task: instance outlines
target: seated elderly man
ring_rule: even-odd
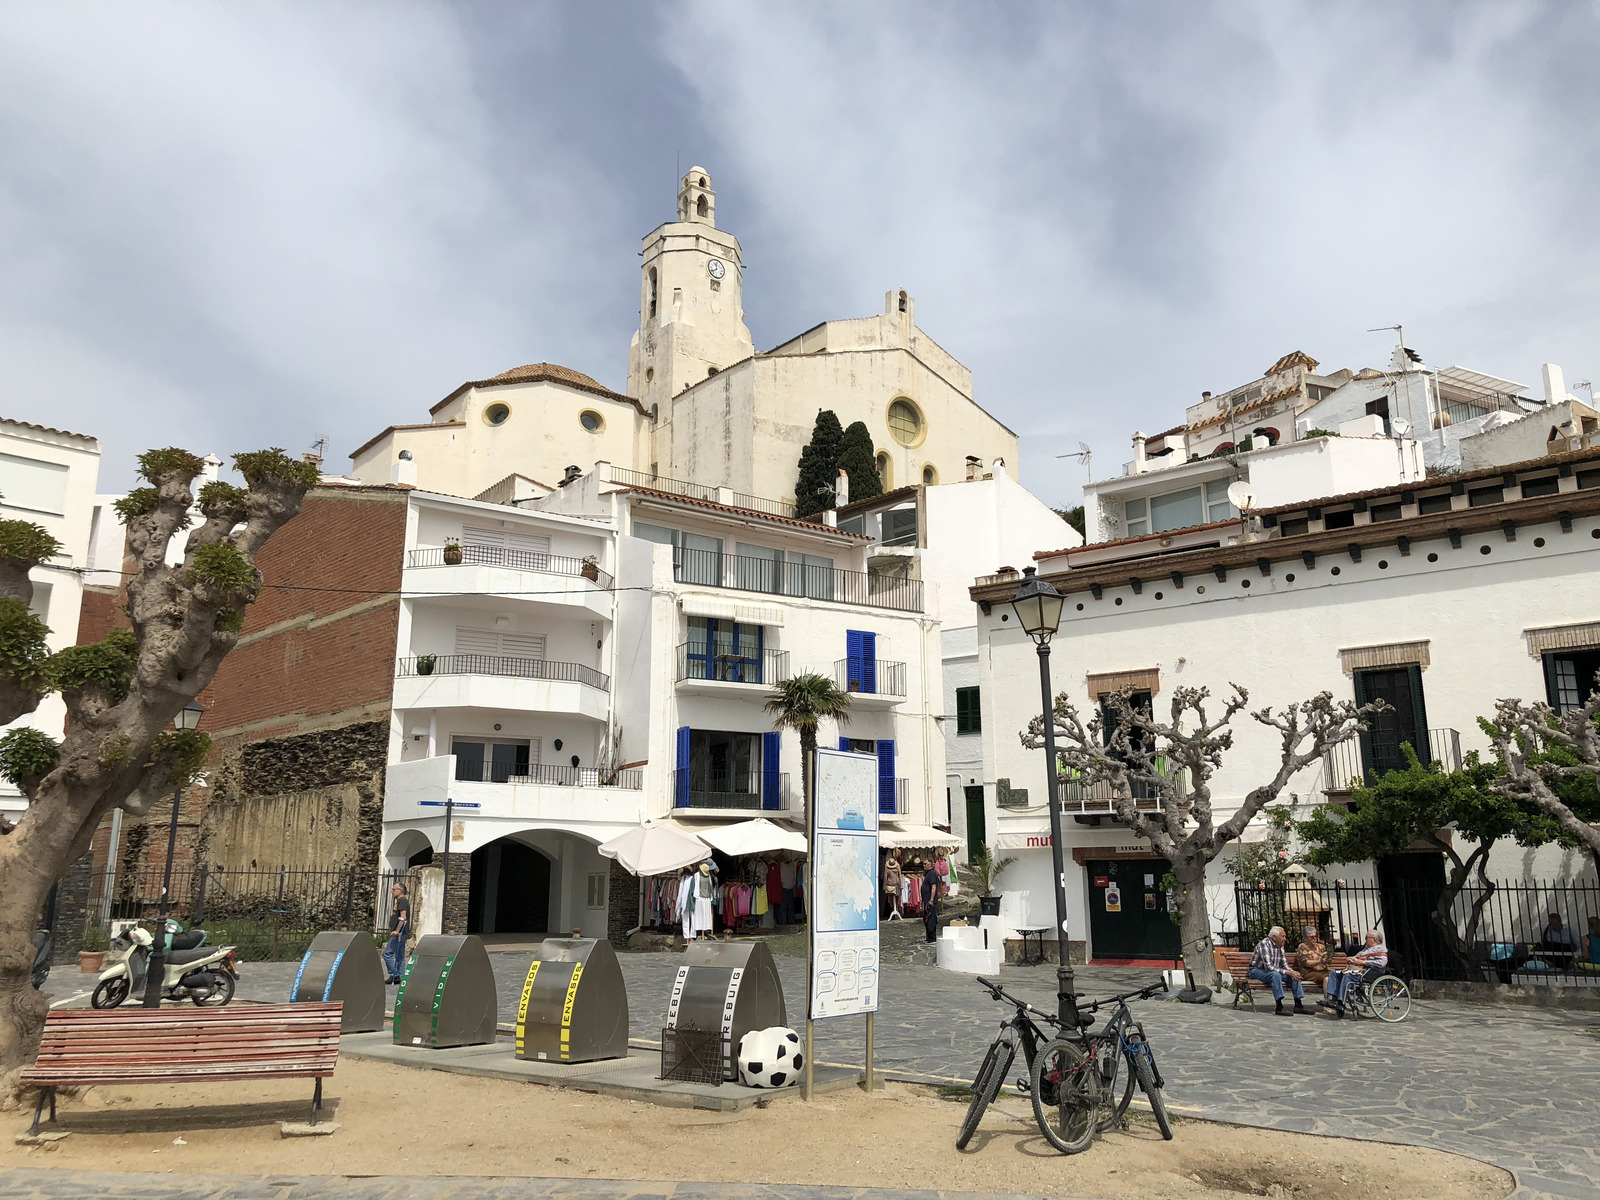
[[[1290,968],[1283,948],[1287,939],[1286,931],[1281,926],[1274,926],[1255,948],[1248,973],[1250,979],[1266,983],[1273,991],[1276,1015],[1292,1015],[1284,1010],[1285,980],[1290,982],[1294,998],[1294,1013],[1308,1013],[1303,1004],[1304,993],[1299,972]]]
[[[1387,966],[1389,955],[1388,949],[1376,930],[1368,930],[1365,936],[1363,949],[1349,958],[1350,969],[1330,972],[1325,988],[1326,999],[1318,1003],[1342,1017],[1344,1013],[1346,996],[1352,979],[1368,971],[1380,971]]]

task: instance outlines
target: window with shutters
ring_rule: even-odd
[[[587,894],[586,907],[590,909],[603,909],[607,907],[608,897],[607,889],[608,879],[607,873],[601,872],[587,873]]]
[[[980,703],[980,690],[978,686],[956,688],[956,700],[957,734],[974,734],[981,731]]]
[[[1600,648],[1590,647],[1544,654],[1548,702],[1558,713],[1567,712],[1582,706],[1600,685]]]
[[[456,758],[455,779],[463,781],[503,783],[538,775],[540,747],[539,739],[504,739],[464,735],[451,738],[451,752]]]
[[[463,525],[462,543],[463,562],[502,566],[531,570],[545,570],[549,568],[550,540],[547,536],[524,533],[513,530]]]
[[[546,638],[542,635],[458,627],[455,636],[455,659],[452,673],[473,673],[522,676],[530,678],[544,678]]]

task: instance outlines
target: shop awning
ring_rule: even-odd
[[[907,848],[960,850],[963,845],[963,838],[925,825],[910,825],[892,826],[884,823],[880,828],[879,840],[882,847],[890,849]]]
[[[698,838],[726,855],[742,856],[780,852],[787,852],[804,855],[808,846],[803,834],[784,828],[764,818],[756,818],[719,827],[700,829],[696,831]]]
[[[666,874],[710,857],[711,848],[694,834],[666,822],[652,822],[637,827],[599,846],[598,851],[602,856],[614,859],[628,871],[639,876]]]

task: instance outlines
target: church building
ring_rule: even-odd
[[[463,384],[431,408],[427,423],[390,426],[353,453],[352,475],[364,483],[389,483],[402,453],[413,463],[418,487],[473,498],[516,475],[549,488],[572,466],[608,461],[619,479],[675,479],[781,501],[794,501],[798,459],[820,409],[832,409],[845,426],[859,420],[871,431],[885,488],[963,480],[970,459],[1018,477],[1017,436],[973,401],[971,372],[915,325],[915,300],[904,290],[889,291],[880,315],[821,323],[768,351],[756,352],[744,318],[741,249],[736,237],[717,228],[710,175],[696,166],[681,179],[676,218],[643,238],[638,326],[629,353],[626,394],[614,392],[579,371],[543,361]]]

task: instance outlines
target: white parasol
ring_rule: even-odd
[[[732,856],[753,855],[785,851],[804,855],[808,846],[804,834],[785,829],[764,818],[756,818],[717,828],[702,830],[699,835],[702,840],[723,853]]]
[[[661,875],[709,858],[712,851],[707,844],[693,834],[668,824],[646,823],[600,845],[597,850],[602,856],[614,859],[630,872],[638,876]]]

